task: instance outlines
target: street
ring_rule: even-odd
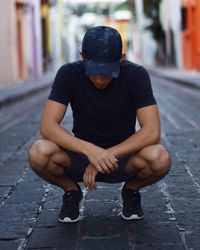
[[[96,192],[84,190],[85,198],[85,203],[82,209],[83,215],[83,220],[77,223],[64,225],[58,222],[57,218],[62,201],[62,190],[47,183],[35,175],[30,168],[27,158],[27,151],[32,142],[40,137],[38,129],[43,106],[50,90],[48,89],[19,101],[3,106],[0,110],[0,216],[0,249],[4,250],[41,249],[54,249],[109,250],[113,249],[122,250],[132,249],[141,250],[178,250],[189,249],[198,250],[200,246],[200,240],[199,236],[200,226],[200,113],[200,91],[185,87],[160,78],[151,77],[152,85],[159,107],[162,129],[162,144],[166,145],[171,155],[171,171],[162,181],[141,190],[145,218],[140,221],[129,222],[122,220],[119,214],[121,209],[118,198],[122,184],[112,184],[98,183]],[[71,112],[63,123],[69,130],[72,124]]]

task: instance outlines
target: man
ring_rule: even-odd
[[[79,206],[83,196],[78,182],[83,181],[86,188],[96,189],[96,181],[111,182],[125,182],[121,192],[121,198],[123,206],[122,217],[127,220],[143,219],[143,211],[141,205],[141,196],[138,189],[156,182],[165,176],[169,169],[169,155],[166,149],[159,144],[160,136],[160,126],[158,110],[151,86],[148,74],[144,68],[140,66],[123,59],[122,50],[122,41],[119,33],[112,27],[98,26],[90,29],[86,32],[82,44],[82,61],[65,64],[58,71],[41,120],[41,135],[45,138],[34,142],[29,151],[29,160],[33,169],[40,177],[49,182],[60,187],[64,190],[63,203],[59,216],[59,222],[75,222],[80,219]],[[66,130],[61,124],[70,102],[73,113],[73,134]],[[136,133],[135,128],[136,116],[140,124],[140,128]]]

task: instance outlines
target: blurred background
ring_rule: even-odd
[[[128,59],[137,63],[150,66],[171,67],[196,72],[200,71],[200,34],[198,31],[198,26],[200,22],[200,0],[0,0],[0,88],[9,85],[25,80],[39,77],[45,73],[58,68],[61,64],[79,59],[79,53],[81,49],[81,42],[84,34],[89,27],[97,25],[107,25],[115,27],[121,33],[124,45],[123,49],[126,54]]]

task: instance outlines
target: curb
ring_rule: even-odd
[[[0,90],[0,107],[2,107],[6,105],[17,101],[28,96],[36,93],[42,90],[46,89],[52,85],[53,79],[54,74],[48,74],[41,78],[35,79],[23,82],[22,84],[16,86],[10,86],[4,89]]]
[[[178,83],[187,87],[195,89],[200,90],[200,78],[199,80],[195,79],[192,79],[192,76],[191,79],[183,78],[176,76],[171,75],[173,76],[171,76],[167,73],[158,71],[158,70],[151,69],[147,67],[147,69],[150,74],[151,75],[166,79],[166,80],[170,80],[170,81]]]

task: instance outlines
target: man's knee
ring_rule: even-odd
[[[38,140],[33,143],[28,152],[28,156],[30,164],[33,169],[33,170],[42,171],[45,166],[46,165],[48,161],[49,153],[48,149],[43,140]]]
[[[154,148],[151,153],[150,161],[151,167],[153,174],[160,176],[164,176],[169,172],[170,168],[170,156],[168,152],[165,147],[161,145],[156,145],[158,146]]]

